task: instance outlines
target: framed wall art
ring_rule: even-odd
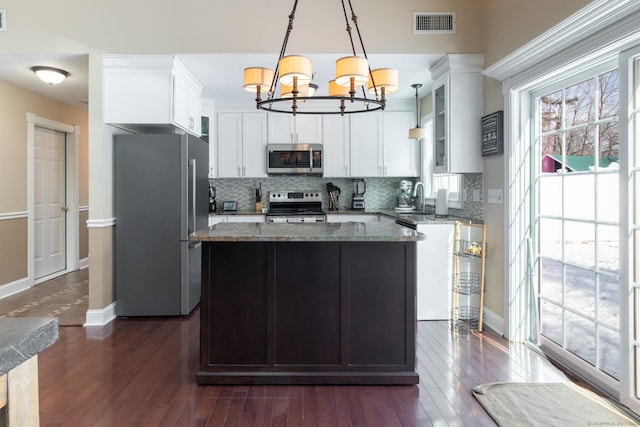
[[[501,110],[485,116],[481,118],[482,155],[483,157],[490,155],[503,153],[503,111]]]

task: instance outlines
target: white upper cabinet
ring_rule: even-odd
[[[351,176],[356,177],[375,177],[384,176],[382,162],[383,119],[381,113],[363,113],[350,115],[350,152]]]
[[[217,116],[217,170],[214,175],[220,178],[262,178],[267,176],[266,171],[267,118],[267,114],[259,112],[250,113],[234,112],[219,112]]]
[[[410,177],[417,176],[419,159],[417,141],[408,139],[408,130],[411,126],[412,113],[408,112],[383,112],[381,113],[367,113],[351,115],[350,144],[350,172],[352,177]]]
[[[413,127],[411,124],[412,114],[408,112],[382,112],[384,120],[383,125],[384,136],[383,141],[384,176],[395,177],[413,177],[418,176],[419,166],[419,153],[417,141],[408,138],[409,129]]]
[[[322,132],[323,138],[323,175],[326,177],[350,177],[350,151],[349,136],[350,123],[349,116],[331,115],[327,115],[323,117],[323,128]]]
[[[305,144],[318,143],[322,143],[322,115],[307,115],[299,114],[295,116],[288,114],[270,114],[268,121],[268,139],[269,143],[283,144],[296,143]]]
[[[174,55],[103,55],[104,79],[104,123],[118,124],[136,131],[149,131],[168,126],[176,127],[199,136],[201,132],[201,98],[202,86]]]
[[[434,79],[433,90],[434,134],[434,173],[476,173],[483,172],[483,163],[481,154],[480,125],[483,108],[483,81],[481,73],[484,62],[484,56],[480,54],[452,54],[446,56],[430,69],[431,74]]]

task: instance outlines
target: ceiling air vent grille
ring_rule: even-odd
[[[413,34],[441,34],[456,33],[456,21],[454,12],[413,12]]]

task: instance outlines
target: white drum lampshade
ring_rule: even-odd
[[[330,80],[329,83],[328,90],[329,96],[341,97],[345,97],[350,96],[349,93],[349,87],[347,87],[341,86],[336,84],[335,80]]]
[[[369,70],[368,61],[364,58],[356,56],[342,57],[336,61],[336,74],[335,83],[341,86],[350,87],[352,77],[354,80],[354,87],[359,87],[365,85],[369,80]]]
[[[312,79],[312,62],[309,58],[299,55],[290,55],[282,57],[279,61],[278,70],[280,83],[284,85],[293,86],[294,77],[297,77],[297,85],[300,86],[305,85],[310,83]]]
[[[267,93],[270,89],[271,84],[274,76],[274,71],[270,69],[262,67],[250,67],[244,69],[244,80],[243,89],[254,93],[259,86],[261,93]]]
[[[386,95],[394,93],[398,90],[399,82],[399,72],[397,69],[385,68],[379,68],[381,69],[376,69],[371,72],[371,78],[368,83],[368,93],[376,93],[376,87],[379,95],[381,90],[384,87]]]

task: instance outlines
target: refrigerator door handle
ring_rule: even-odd
[[[189,166],[191,166],[192,175],[191,177],[192,179],[191,194],[192,222],[193,230],[188,230],[188,234],[195,232],[196,224],[196,159],[189,159]]]

